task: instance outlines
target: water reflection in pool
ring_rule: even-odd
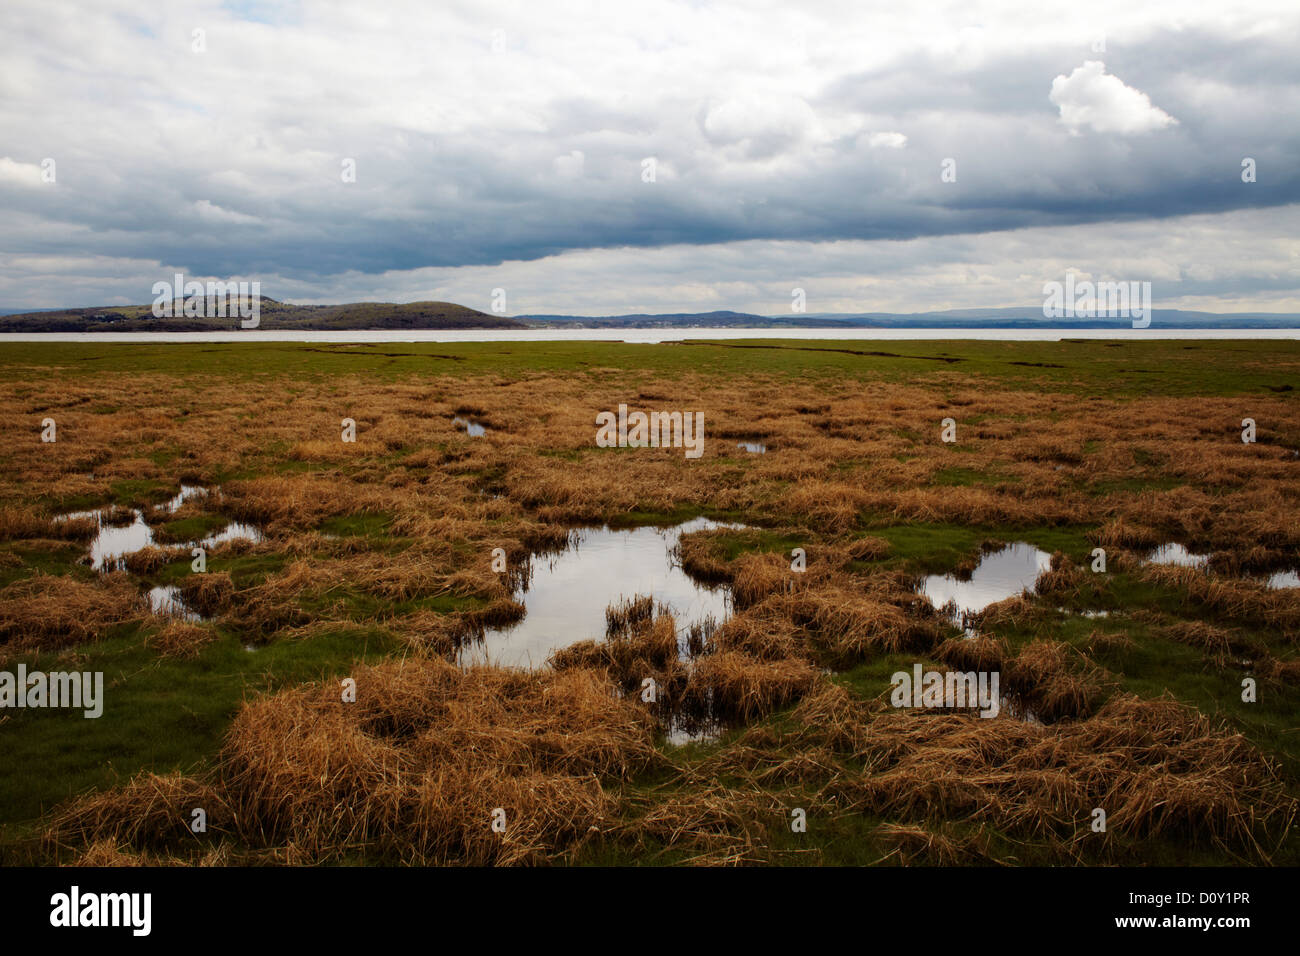
[[[995,551],[984,554],[968,580],[963,580],[954,575],[930,575],[924,579],[921,591],[936,608],[954,607],[954,621],[961,622],[965,616],[977,613],[993,604],[1032,589],[1039,574],[1050,568],[1050,555],[1028,543],[1018,542]]]
[[[94,518],[98,525],[97,533],[90,545],[90,564],[96,570],[109,570],[119,567],[124,557],[155,543],[155,536],[141,509],[131,509],[133,520],[128,524],[111,525],[106,522],[104,510],[80,511],[57,516],[55,520]],[[209,549],[233,539],[246,539],[256,543],[262,540],[262,533],[252,526],[237,522],[228,522],[223,529],[186,544]],[[181,484],[180,492],[159,508],[167,513],[175,513],[183,503],[193,498],[210,494],[209,490],[199,486]]]
[[[556,554],[532,556],[527,588],[515,595],[527,608],[524,617],[512,626],[487,631],[482,640],[468,641],[457,656],[463,665],[489,662],[506,666],[533,668],[543,666],[551,651],[587,639],[601,639],[605,635],[605,607],[621,598],[648,595],[672,610],[680,633],[712,617],[719,623],[731,614],[729,589],[706,586],[695,581],[676,564],[672,553],[681,535],[695,531],[742,527],[699,518],[667,528],[585,529],[574,533],[568,548]]]

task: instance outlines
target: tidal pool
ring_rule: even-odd
[[[474,422],[459,416],[453,417],[453,424],[465,429],[468,435],[472,437],[481,437],[485,435],[487,430],[486,426]]]
[[[192,623],[197,623],[203,620],[202,616],[188,607],[182,599],[179,589],[174,585],[155,586],[149,590],[148,595],[152,611],[156,615],[174,617]]]
[[[1208,568],[1210,555],[1190,552],[1186,547],[1178,543],[1171,542],[1160,546],[1146,556],[1145,561],[1149,563],[1172,565],[1197,568]],[[1253,577],[1257,581],[1262,582],[1266,587],[1276,589],[1287,589],[1300,587],[1300,569],[1290,569]]]
[[[706,625],[710,618],[719,624],[730,615],[730,591],[724,586],[711,587],[694,581],[674,560],[673,552],[682,534],[702,530],[744,527],[699,518],[670,527],[604,528],[575,531],[567,549],[555,554],[531,556],[526,586],[514,595],[527,608],[524,617],[513,625],[486,631],[482,639],[465,641],[457,656],[463,666],[486,663],[523,668],[542,667],[552,651],[586,639],[604,639],[606,627],[605,608],[622,598],[649,595],[673,612],[680,637],[693,625]]]
[[[1207,567],[1209,555],[1192,553],[1183,545],[1175,542],[1171,542],[1160,546],[1148,554],[1145,560],[1150,563],[1191,567]]]
[[[936,608],[954,607],[953,620],[960,624],[967,615],[978,613],[993,604],[1032,589],[1039,573],[1050,568],[1051,555],[1025,542],[1018,542],[984,555],[968,579],[963,580],[952,574],[926,576],[920,590]]]
[[[133,508],[133,521],[125,525],[110,525],[105,522],[105,510],[75,512],[57,516],[55,520],[94,517],[98,524],[98,531],[90,546],[91,568],[101,571],[117,568],[126,556],[153,544],[155,540],[153,530],[145,520],[143,510]],[[255,527],[237,522],[229,522],[220,530],[198,540],[185,543],[190,547],[211,548],[230,540],[242,538],[257,542],[262,541],[262,535]],[[197,496],[210,494],[207,488],[182,484],[180,492],[160,507],[168,513],[175,513],[185,501]]]
[[[1267,580],[1267,586],[1271,588],[1280,589],[1295,588],[1300,587],[1300,571],[1294,570],[1288,571],[1281,571],[1273,573]]]

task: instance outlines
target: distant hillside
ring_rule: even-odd
[[[261,297],[259,330],[373,330],[570,328],[575,329],[684,328],[738,328],[777,329],[804,328],[967,329],[1130,329],[1133,323],[1127,318],[1043,318],[1041,307],[954,310],[910,313],[808,313],[768,316],[731,311],[593,316],[530,314],[508,318],[445,302],[361,303],[315,306],[294,305]],[[239,330],[239,315],[222,318],[155,318],[149,305],[65,309],[9,314],[0,309],[0,332],[202,332]],[[1300,313],[1219,313],[1153,308],[1151,329],[1300,329]]]
[[[400,304],[386,303],[358,303],[312,306],[294,305],[263,297],[260,301],[259,330],[335,330],[482,329],[524,329],[526,325],[514,319],[489,314],[451,303],[430,301]],[[237,330],[241,327],[238,314],[224,318],[154,318],[151,305],[134,305],[68,309],[0,315],[0,332],[169,332]]]

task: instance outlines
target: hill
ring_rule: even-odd
[[[263,296],[260,300],[259,329],[338,330],[429,329],[523,329],[524,323],[503,316],[493,315],[448,302],[427,301],[400,304],[367,302],[332,305],[292,305]],[[239,316],[207,318],[178,316],[170,318],[156,318],[150,304],[65,309],[0,315],[0,332],[147,332],[222,331],[240,329]]]

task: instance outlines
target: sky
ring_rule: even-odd
[[[298,303],[441,300],[508,314],[734,311],[789,315],[799,289],[808,312],[900,312],[1041,305],[1046,281],[1150,281],[1156,308],[1300,313],[1300,3],[1263,0],[1216,4],[1177,2],[721,2],[646,0],[635,2],[187,2],[4,0],[0,5],[0,309],[150,303],[153,283],[173,278],[260,281],[263,295]]]

